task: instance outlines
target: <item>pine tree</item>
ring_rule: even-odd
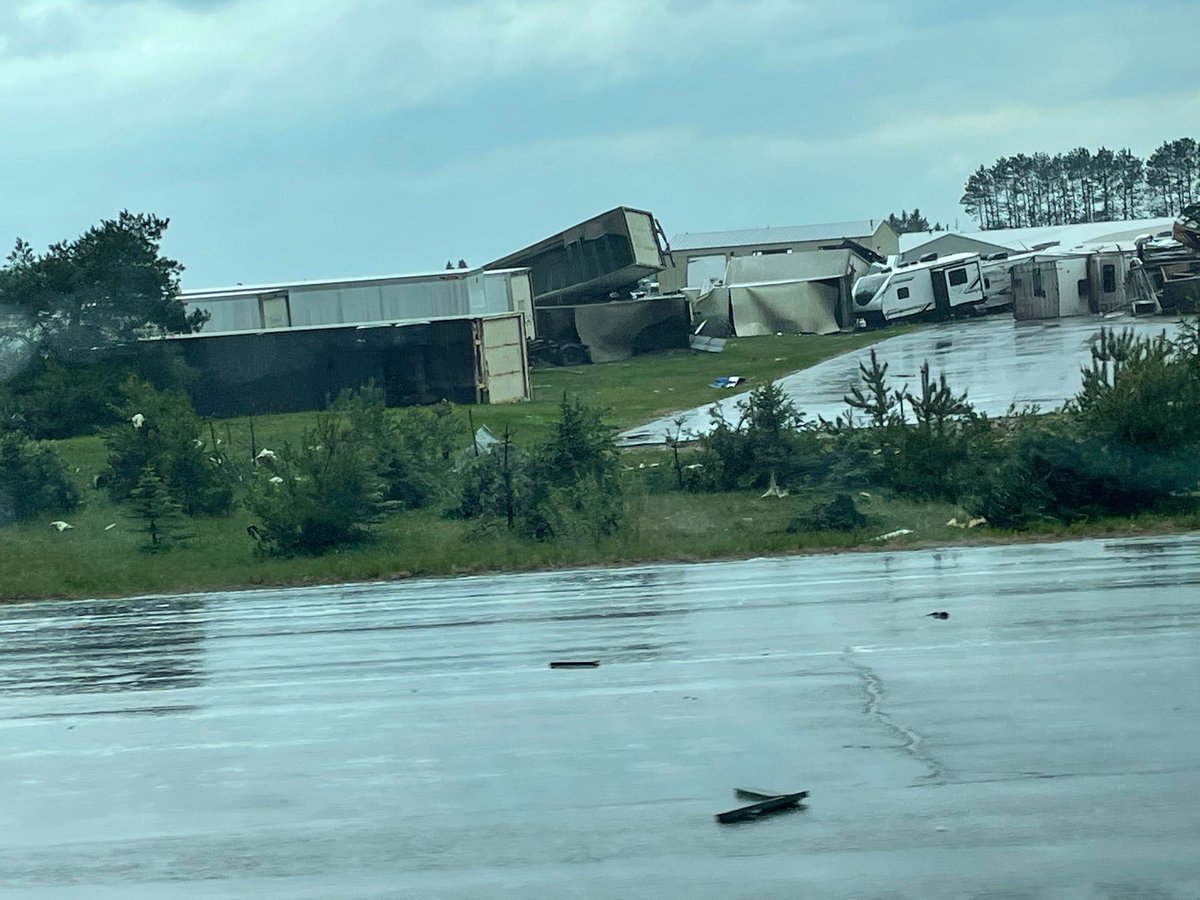
[[[171,496],[165,483],[152,466],[146,466],[142,471],[136,486],[130,494],[132,502],[132,515],[142,523],[140,529],[148,538],[142,549],[148,552],[161,552],[183,542],[186,538],[180,528],[182,520],[182,508]]]

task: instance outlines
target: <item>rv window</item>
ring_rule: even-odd
[[[956,286],[966,284],[968,280],[967,270],[964,268],[960,268],[949,271],[948,281],[951,286]]]
[[[909,288],[905,287],[899,287],[897,290],[897,299],[905,299],[909,298],[910,294]]]
[[[1116,270],[1115,265],[1107,264],[1102,267],[1103,289],[1103,293],[1115,293],[1116,289]]]
[[[779,249],[773,249],[754,251],[752,255],[757,256],[776,255],[789,254],[793,251],[789,248],[781,248]]]

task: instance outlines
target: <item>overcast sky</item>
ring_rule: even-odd
[[[23,236],[41,249],[125,208],[171,217],[166,250],[185,264],[185,287],[432,270],[451,258],[480,265],[615,205],[654,210],[668,233],[870,218],[918,205],[931,219],[970,224],[956,203],[968,172],[1002,154],[1105,145],[1146,154],[1165,139],[1200,135],[1200,82],[1196,77],[1200,1],[975,3],[956,0],[836,3],[793,0],[5,0],[0,3],[0,242]]]

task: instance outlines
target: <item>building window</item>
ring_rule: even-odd
[[[1102,267],[1102,274],[1103,284],[1102,288],[1104,293],[1109,294],[1116,292],[1116,272],[1115,265],[1107,264]]]
[[[908,299],[910,295],[910,290],[906,287],[899,287],[897,290],[897,298],[902,300],[904,299]]]
[[[1033,295],[1037,297],[1044,297],[1045,293],[1042,281],[1042,274],[1040,269],[1035,267],[1033,270]]]
[[[950,270],[948,278],[950,286],[959,286],[967,283],[968,279],[967,272],[965,268]]]

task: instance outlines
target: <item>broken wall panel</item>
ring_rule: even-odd
[[[839,290],[837,286],[821,282],[797,282],[788,284],[735,287],[729,289],[730,302],[735,330],[739,337],[786,333],[831,334],[840,331],[837,316]]]
[[[573,307],[575,330],[581,342],[588,347],[593,361],[597,363],[623,360],[640,353],[666,349],[682,349],[688,346],[689,326],[686,302],[681,298],[665,298]]]

